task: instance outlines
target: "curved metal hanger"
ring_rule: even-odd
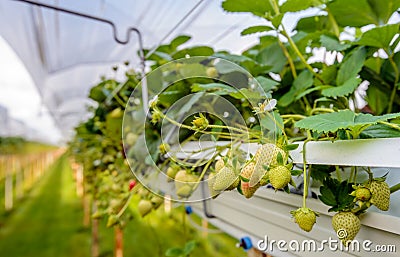
[[[114,22],[110,20],[91,15],[78,12],[59,7],[37,2],[30,0],[12,0],[14,1],[23,2],[28,4],[46,8],[62,12],[81,17],[89,19],[108,24],[112,27],[113,34],[113,38],[116,42],[120,44],[125,45],[129,43],[130,39],[131,32],[136,33],[138,37],[139,49],[139,55],[141,67],[142,89],[142,98],[144,111],[148,110],[148,94],[147,83],[145,77],[145,61],[146,61],[144,52],[143,39],[141,32],[137,28],[133,27],[129,27],[126,32],[126,37],[121,40],[117,35],[117,28]]]

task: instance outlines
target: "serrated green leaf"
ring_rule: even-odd
[[[361,27],[370,24],[378,24],[379,22],[377,17],[367,0],[338,0],[329,2],[327,6],[338,24],[343,27],[349,26],[354,27]]]
[[[288,0],[282,4],[280,8],[281,12],[285,13],[286,12],[296,12],[307,9],[313,5],[313,0]]]
[[[176,248],[171,248],[167,249],[166,253],[164,254],[168,257],[178,257],[182,255],[183,254],[183,250],[179,248],[178,248],[174,247]]]
[[[279,85],[279,82],[277,82],[271,79],[262,76],[258,76],[255,78],[262,88],[266,93],[276,88],[277,85]]]
[[[287,59],[284,54],[281,48],[277,42],[275,42],[266,47],[262,49],[256,57],[256,61],[262,65],[272,67],[267,71],[275,72],[277,73],[281,72],[283,68],[286,64],[287,63]]]
[[[348,80],[356,76],[361,70],[363,66],[364,62],[366,58],[366,51],[364,47],[359,47],[352,51],[348,56],[341,64],[337,74],[336,83],[338,85],[342,85]]]
[[[257,26],[252,26],[245,29],[241,32],[241,34],[242,36],[247,35],[263,32],[265,32],[273,30],[275,30],[269,26],[263,25],[259,25]]]
[[[272,18],[271,22],[274,27],[278,28],[281,23],[282,23],[282,20],[284,15],[285,14],[281,13]]]
[[[198,92],[205,91],[214,93],[220,95],[224,95],[237,92],[237,89],[225,84],[219,83],[199,84],[196,83],[191,86],[192,93],[193,92]]]
[[[300,146],[297,144],[289,144],[284,146],[284,150],[289,151],[295,150]]]
[[[388,125],[380,124],[375,124],[377,125],[373,125],[364,130],[363,131],[360,136],[362,138],[393,138],[400,137],[400,131],[396,129],[386,126]]]
[[[98,86],[94,87],[90,90],[89,97],[90,98],[94,100],[99,103],[104,101],[107,97],[104,93],[102,89],[103,87],[103,85],[99,84]]]
[[[374,12],[378,18],[380,25],[387,24],[387,23],[389,19],[396,10],[400,8],[400,0],[368,0],[368,2]]]
[[[293,84],[288,92],[279,99],[278,104],[280,106],[285,107],[292,103],[296,98],[296,96],[300,94],[313,85],[313,74],[307,70],[303,70],[299,75],[294,81]]]
[[[321,31],[326,29],[330,29],[331,25],[327,16],[311,16],[313,17],[309,17],[301,18],[298,22],[295,29],[299,31],[303,31],[308,33],[312,33],[317,31]]]
[[[351,191],[351,185],[346,182],[348,181],[342,181],[339,186],[339,187],[336,188],[336,190],[335,194],[337,198],[337,202],[340,204],[346,202],[346,198],[348,197]]]
[[[252,101],[258,101],[262,99],[263,99],[263,95],[262,95],[258,92],[256,92],[246,88],[243,88],[238,91],[236,91],[228,94],[234,98],[239,99],[246,99]]]
[[[323,89],[321,92],[323,96],[330,97],[335,97],[346,96],[354,92],[355,90],[361,82],[361,79],[359,78],[353,77],[346,81],[343,85],[335,87],[331,87]]]
[[[374,84],[370,84],[367,90],[367,93],[366,100],[368,103],[368,105],[375,114],[381,114],[385,111],[389,104],[389,96],[385,90],[385,89],[380,87],[380,86]]]
[[[370,46],[379,48],[388,49],[389,45],[393,38],[399,31],[399,24],[392,24],[390,25],[383,26],[381,27],[377,27],[367,31],[362,35],[359,41],[355,42],[355,44],[367,46]]]
[[[282,134],[282,130],[276,125],[278,124],[281,126],[279,127],[284,127],[283,122],[283,120],[279,113],[276,111],[272,112],[270,112],[269,115],[265,115],[261,120],[260,122],[262,126],[262,128],[267,130],[275,134]]]
[[[188,242],[185,245],[183,253],[184,256],[188,256],[194,249],[196,246],[196,241],[192,240]]]
[[[181,45],[185,43],[191,39],[191,36],[185,35],[181,35],[179,36],[178,36],[172,40],[170,44],[170,48],[174,51]]]
[[[195,56],[209,56],[213,54],[214,52],[213,48],[206,46],[194,46],[196,47],[186,48],[176,52],[172,55],[173,59],[180,59],[185,57],[188,55],[192,57]]]
[[[193,77],[206,76],[206,67],[198,63],[191,63],[187,64],[184,64],[179,70],[180,73],[183,77],[188,78]]]
[[[396,113],[388,114],[380,116],[374,116],[370,114],[366,114],[360,113],[357,114],[352,111],[348,110],[342,110],[342,111],[317,115],[308,117],[295,123],[296,127],[324,133],[329,132],[335,133],[340,129],[348,129],[358,133],[369,126],[375,124],[379,121],[387,121],[387,120],[400,117],[400,113]]]
[[[294,176],[299,176],[304,172],[301,170],[291,170],[291,175]]]
[[[248,1],[249,0],[226,0],[222,3],[222,7],[225,11],[232,12],[250,12],[258,16],[265,17],[263,16],[267,13],[273,13],[273,8],[270,1],[258,0],[253,0],[250,5]]]
[[[337,204],[336,197],[334,193],[330,188],[325,186],[321,186],[320,189],[320,193],[322,194],[318,196],[321,201],[325,204],[329,206],[336,206]]]
[[[311,173],[311,177],[315,180],[317,180],[323,182],[326,178],[330,177],[330,174],[336,169],[332,166],[326,165],[312,165]]]
[[[352,46],[350,44],[346,44],[342,43],[337,39],[330,36],[325,35],[321,35],[320,40],[321,46],[325,47],[327,51],[343,51],[347,49]]]

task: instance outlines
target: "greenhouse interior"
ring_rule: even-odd
[[[0,0],[0,256],[9,257],[125,257],[171,256],[176,257],[347,256],[398,256],[400,243],[400,0],[117,0]]]

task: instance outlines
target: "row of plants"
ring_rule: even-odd
[[[99,226],[104,223],[109,228],[114,229],[115,243],[114,254],[119,257],[123,256],[124,231],[130,221],[143,222],[145,226],[149,221],[144,220],[140,221],[136,220],[144,217],[157,210],[163,205],[165,200],[163,196],[151,192],[137,180],[130,168],[126,158],[129,149],[123,146],[122,133],[123,115],[130,96],[139,83],[138,73],[130,67],[128,61],[124,65],[112,67],[115,72],[115,77],[107,78],[103,77],[101,82],[90,89],[89,98],[94,101],[95,105],[88,108],[88,112],[92,114],[92,117],[78,125],[75,129],[75,137],[70,141],[68,153],[71,158],[71,164],[77,174],[82,166],[83,184],[83,209],[89,210],[91,222],[84,218],[84,224],[92,228],[92,256],[100,256],[101,235]],[[212,237],[215,241],[211,247],[205,246],[204,239],[200,237],[200,232],[193,232],[181,214],[185,212],[184,208],[167,200],[167,205],[166,209],[153,216],[154,219],[164,219],[168,216],[177,226],[182,226],[182,231],[187,241],[185,245],[171,245],[165,252],[166,256],[187,256],[195,250],[195,246],[204,248],[206,256],[222,242],[231,242],[232,238]],[[222,246],[222,254],[234,254],[239,253],[232,242],[232,247]],[[155,232],[160,238],[155,237],[153,242],[143,242],[144,247],[158,242],[165,233],[159,233]],[[127,142],[136,142],[137,134],[131,133],[125,137]],[[116,80],[117,74],[124,71],[124,81]],[[171,206],[180,208],[169,211]],[[180,238],[177,242],[182,242]],[[105,218],[106,222],[102,222]]]
[[[98,104],[90,110],[94,116],[79,126],[70,148],[75,160],[84,166],[86,191],[92,195],[97,209],[93,217],[107,216],[109,225],[123,226],[132,216],[129,212],[129,199],[137,192],[142,198],[137,209],[144,216],[158,207],[165,195],[177,201],[190,201],[205,200],[199,190],[208,185],[208,197],[216,197],[226,190],[237,190],[238,194],[250,199],[258,189],[270,184],[274,189],[289,192],[295,187],[294,178],[302,175],[303,200],[298,209],[291,211],[295,222],[305,231],[311,231],[319,214],[307,207],[310,178],[321,183],[319,199],[335,213],[332,222],[335,231],[346,230],[346,235],[340,238],[344,244],[355,238],[360,228],[359,216],[365,213],[372,204],[382,210],[388,210],[390,195],[400,188],[399,184],[389,187],[384,177],[375,177],[368,167],[348,167],[313,165],[305,164],[298,168],[291,162],[290,151],[298,147],[295,142],[304,141],[303,154],[305,158],[307,141],[350,140],[366,138],[400,137],[400,98],[398,94],[400,69],[399,36],[399,24],[387,24],[396,15],[400,2],[395,0],[331,1],[313,0],[305,1],[289,0],[282,3],[275,0],[250,3],[244,0],[226,0],[221,4],[225,11],[250,13],[263,19],[262,24],[243,29],[242,36],[259,33],[259,42],[238,56],[227,51],[217,51],[207,46],[184,47],[190,36],[180,36],[152,51],[146,60],[152,70],[142,82],[135,72],[127,71],[124,82],[105,78],[91,90],[89,97]],[[180,156],[179,146],[192,142],[215,142],[211,147],[201,149],[186,157]],[[149,110],[143,109],[142,90],[145,83],[151,100]],[[243,143],[258,143],[260,147],[254,156],[243,150]],[[301,16],[291,31],[285,25],[295,12]],[[207,153],[201,158],[192,158],[193,154]],[[366,104],[360,104],[360,95]],[[131,170],[137,178],[132,179]]]

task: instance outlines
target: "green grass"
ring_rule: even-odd
[[[72,257],[90,256],[91,231],[82,227],[83,214],[81,200],[76,196],[72,173],[65,155],[54,164],[20,205],[4,219],[4,226],[0,228],[0,256],[15,257],[53,257],[74,256]],[[163,256],[167,249],[173,247],[181,247],[188,241],[194,239],[198,244],[191,257],[200,257],[247,256],[242,250],[235,247],[236,240],[224,234],[210,234],[206,237],[202,237],[200,232],[192,228],[187,222],[183,222],[184,213],[182,208],[178,208],[168,215],[161,208],[144,218],[139,217],[137,213],[134,218],[124,230],[124,256],[144,257]],[[100,228],[100,251],[101,257],[113,256],[114,241],[113,229],[105,228],[105,221],[101,221]],[[198,217],[195,222],[199,222]]]

